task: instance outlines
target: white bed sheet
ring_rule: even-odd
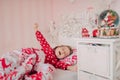
[[[64,70],[57,69],[53,76],[53,80],[77,80],[77,72],[73,72]]]

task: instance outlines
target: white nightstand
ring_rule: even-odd
[[[90,38],[83,38],[81,39],[77,39],[77,43],[78,59],[78,80],[120,80],[120,79],[117,79],[118,74],[119,71],[118,70],[120,63],[120,40],[119,38],[115,39],[106,39]]]

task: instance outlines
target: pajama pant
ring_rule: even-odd
[[[15,50],[7,53],[0,58],[0,80],[50,80],[54,79],[52,77],[52,75],[55,70],[55,69],[52,65],[48,64],[44,64],[45,55],[44,54],[42,51],[39,51],[33,52],[31,48],[27,49],[24,49],[24,51],[22,49],[18,50]],[[27,52],[23,52],[25,51],[29,51]]]

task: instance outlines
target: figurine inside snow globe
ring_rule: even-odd
[[[115,38],[119,37],[119,16],[115,11],[111,10],[106,10],[102,12],[99,17],[98,20],[99,28],[98,26],[99,34],[98,36],[104,38]]]

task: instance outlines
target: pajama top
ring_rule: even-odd
[[[69,67],[70,65],[65,63],[61,61],[56,57],[55,52],[51,47],[44,37],[40,31],[36,31],[36,33],[35,34],[37,39],[41,46],[43,51],[45,54],[45,63],[47,63],[51,64],[56,68],[62,69],[66,70],[68,65]]]

